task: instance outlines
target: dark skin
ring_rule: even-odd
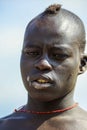
[[[44,20],[36,20],[29,25],[25,34],[20,66],[21,66],[21,71],[22,77],[24,84],[25,87],[28,92],[28,101],[24,108],[26,110],[43,111],[48,112],[46,111],[51,111],[57,109],[61,109],[66,108],[74,104],[73,96],[74,92],[75,85],[77,78],[77,76],[85,71],[87,66],[86,60],[87,56],[84,54],[79,50],[79,45],[75,42],[79,41],[79,37],[81,37],[82,33],[79,33],[79,28],[76,28],[76,23],[72,23],[72,21],[68,20],[68,22],[64,21],[64,18],[62,21],[56,22],[57,21],[56,17],[51,17],[53,18],[48,18]],[[0,130],[87,130],[87,112],[82,109],[79,106],[73,109],[60,113],[42,115],[27,113],[14,113],[9,116],[4,118],[0,120]],[[85,64],[82,64],[82,60],[84,60]],[[69,25],[67,29],[66,30],[67,25]]]

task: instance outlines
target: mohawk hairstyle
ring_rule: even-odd
[[[59,4],[55,4],[50,6],[44,11],[44,13],[49,14],[57,14],[61,7],[61,5]]]

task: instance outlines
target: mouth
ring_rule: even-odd
[[[46,79],[39,79],[35,81],[42,84],[46,83],[48,83],[50,82]]]
[[[36,79],[32,81],[31,80],[31,85],[36,89],[40,90],[49,88],[53,86],[53,82],[52,79],[51,79],[48,77],[41,77],[43,76],[39,77]]]

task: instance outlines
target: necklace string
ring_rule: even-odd
[[[66,111],[67,111],[76,107],[77,107],[78,103],[77,103],[73,104],[73,105],[63,109],[58,109],[51,111],[44,112],[34,111],[28,110],[18,109],[20,110],[17,109],[13,110],[17,113],[18,112],[28,113],[37,114],[47,114],[60,113]],[[23,107],[22,106],[22,108],[23,108]]]

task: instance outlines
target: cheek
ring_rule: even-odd
[[[22,59],[20,62],[20,67],[22,79],[25,87],[27,88],[28,84],[27,79],[28,81],[28,76],[31,74],[29,74],[31,70],[32,64],[27,62],[27,61]]]
[[[29,62],[29,59],[27,59],[21,58],[20,65],[21,70],[22,74],[26,74],[25,75],[29,74],[30,71],[33,66],[32,62]]]
[[[67,64],[63,64],[58,66],[55,70],[55,72],[57,76],[56,76],[61,83],[61,84],[68,83],[70,82],[68,81],[72,82],[75,81],[76,78],[78,74],[78,65],[75,64],[77,63],[71,63],[73,62],[68,63],[67,61]]]

